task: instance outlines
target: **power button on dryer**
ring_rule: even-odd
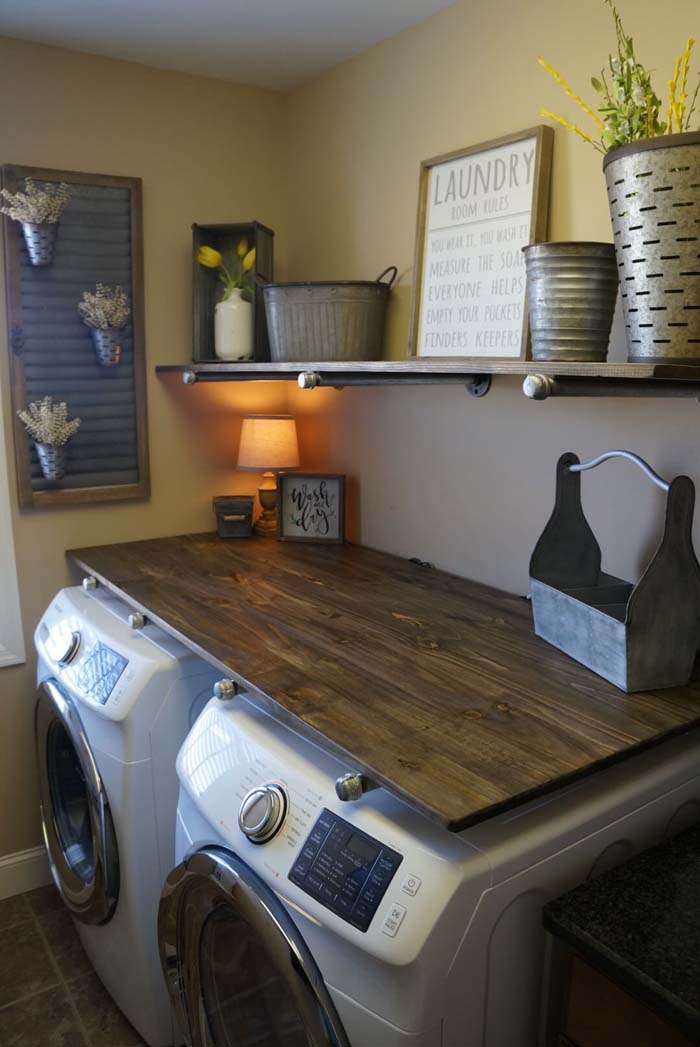
[[[420,888],[422,881],[419,877],[412,875],[407,875],[402,884],[402,891],[411,896],[415,896]]]

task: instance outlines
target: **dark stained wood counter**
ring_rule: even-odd
[[[457,831],[700,723],[700,677],[686,688],[626,695],[534,636],[529,604],[521,598],[363,547],[281,543],[271,539],[220,540],[215,534],[198,534],[70,551],[73,561],[236,681],[276,702],[282,715],[307,736],[348,757],[348,768],[362,770],[435,820]]]

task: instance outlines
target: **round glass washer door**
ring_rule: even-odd
[[[201,1047],[351,1047],[317,965],[297,928],[276,895],[236,854],[213,846],[196,851],[170,874],[164,886],[159,913],[160,953],[166,979],[182,1027],[190,1032],[188,1041]]]
[[[43,833],[54,881],[65,903],[76,918],[88,924],[101,924],[110,919],[116,907],[119,891],[119,865],[115,830],[105,790],[75,704],[57,680],[50,679],[41,684],[35,712],[35,736]]]

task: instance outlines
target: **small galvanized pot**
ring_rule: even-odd
[[[104,367],[115,367],[119,364],[121,357],[121,331],[114,329],[104,329],[92,328],[92,332],[93,342],[99,364]]]
[[[64,478],[66,470],[66,446],[52,446],[36,443],[35,445],[42,473],[45,479],[51,481],[57,481]]]
[[[625,145],[607,154],[603,162],[619,269],[630,361],[700,364],[700,227],[699,223],[700,173],[700,131],[652,138]]]
[[[586,242],[553,242],[523,247],[526,265],[528,303],[532,342],[532,355],[535,360],[605,361],[618,291],[618,279],[614,245],[610,243]]]
[[[30,261],[33,266],[48,266],[52,262],[57,231],[59,223],[37,223],[23,222],[21,224],[25,242]]]

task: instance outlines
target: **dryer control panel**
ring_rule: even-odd
[[[78,685],[97,702],[102,705],[106,703],[128,664],[128,660],[101,641],[98,641],[89,652],[80,666],[77,676]]]
[[[401,854],[383,845],[336,815],[324,807],[289,874],[289,879],[309,895],[362,932],[366,932],[387,889],[403,859]]]

